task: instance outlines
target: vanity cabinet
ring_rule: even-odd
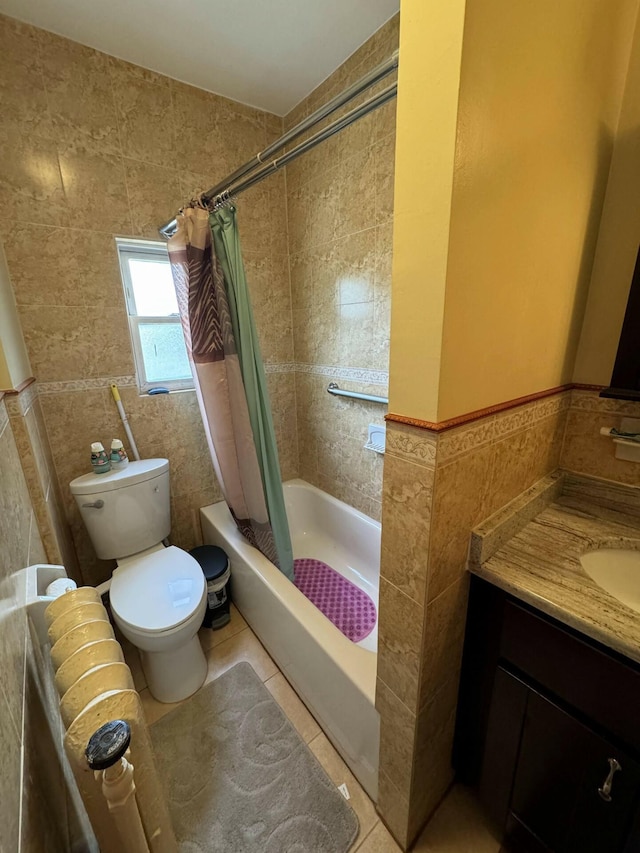
[[[459,779],[477,787],[484,808],[502,830],[505,850],[515,853],[640,853],[640,667],[474,576],[472,582],[458,714],[454,760]]]

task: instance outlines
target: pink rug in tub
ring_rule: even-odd
[[[368,636],[375,626],[377,617],[375,604],[367,594],[328,565],[320,560],[304,558],[294,560],[294,579],[295,585],[347,638],[356,643]]]

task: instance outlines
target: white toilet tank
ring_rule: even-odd
[[[102,559],[118,559],[132,555],[158,544],[169,535],[171,523],[170,514],[169,460],[157,458],[131,462],[123,469],[101,474],[86,474],[75,479],[69,484],[98,557]]]

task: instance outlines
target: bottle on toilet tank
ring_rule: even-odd
[[[99,474],[108,472],[111,468],[111,464],[110,459],[101,442],[95,442],[91,444],[91,465],[94,474]]]
[[[114,438],[111,443],[110,461],[112,469],[116,470],[121,469],[128,465],[129,461],[126,451],[121,440],[116,438]]]

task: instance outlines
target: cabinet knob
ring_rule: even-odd
[[[609,768],[609,772],[602,786],[598,788],[598,793],[602,800],[606,802],[611,802],[612,799],[611,794],[614,774],[622,769],[622,768],[619,762],[614,758],[608,758]]]

